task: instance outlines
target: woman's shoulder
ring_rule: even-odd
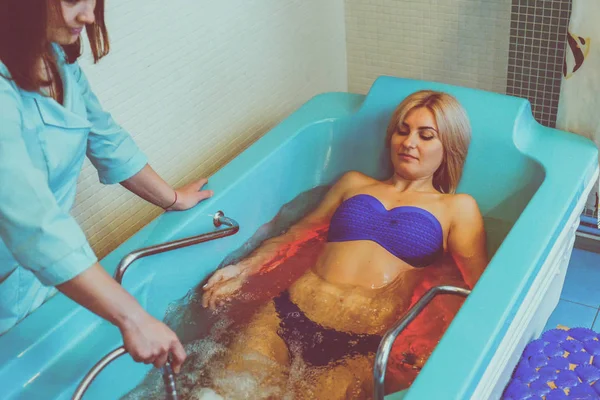
[[[452,205],[459,206],[472,207],[478,205],[474,197],[466,193],[456,193],[454,194],[443,194],[442,197],[443,201],[447,202]]]
[[[442,200],[446,205],[452,216],[458,219],[467,220],[477,219],[481,218],[481,214],[478,203],[474,197],[465,193],[461,193],[457,194],[446,194],[442,196]]]
[[[15,100],[19,102],[20,96],[20,90],[13,79],[8,69],[4,63],[0,59],[0,110],[7,106],[4,101],[14,102]]]
[[[348,189],[360,187],[365,186],[376,183],[380,183],[380,182],[371,177],[358,171],[352,170],[343,174],[341,178],[338,180],[337,185],[344,188]]]
[[[360,191],[366,187],[375,183],[380,182],[358,171],[351,170],[351,171],[346,172],[335,182],[330,191],[332,193],[341,201],[358,191]]]

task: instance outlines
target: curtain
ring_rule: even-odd
[[[592,140],[600,147],[600,0],[573,0],[566,45],[560,96],[557,117],[557,128],[585,136]],[[598,213],[598,198],[600,191],[600,181],[587,199],[585,214],[598,218],[600,228],[600,217]]]

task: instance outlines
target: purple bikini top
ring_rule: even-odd
[[[371,195],[359,194],[344,201],[338,208],[332,217],[328,234],[328,242],[340,242],[358,240],[369,240],[377,243],[398,258],[415,267],[424,267],[430,265],[443,254],[443,231],[440,223],[432,213],[421,208],[412,206],[402,206],[387,210],[380,201]]]

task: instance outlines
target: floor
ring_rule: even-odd
[[[573,251],[559,303],[546,325],[545,330],[552,329],[560,325],[570,328],[581,327],[591,328],[600,333],[600,254],[575,248]]]

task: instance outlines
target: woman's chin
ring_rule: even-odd
[[[77,42],[78,38],[79,39],[80,35],[66,34],[56,35],[55,37],[50,39],[50,41],[62,46],[71,45]]]
[[[394,169],[394,174],[396,178],[406,181],[413,181],[417,180],[421,178],[419,174],[412,168],[407,168],[404,166],[396,166]]]

